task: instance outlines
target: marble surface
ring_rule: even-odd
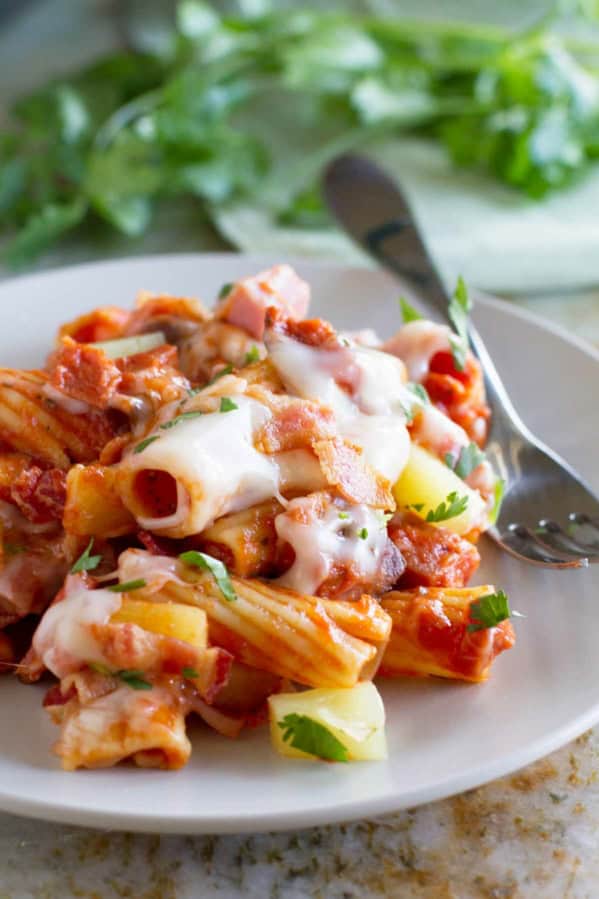
[[[592,899],[599,895],[599,856],[596,850],[599,838],[599,735],[590,731],[568,746],[520,772],[454,798],[382,818],[292,833],[218,837],[144,836],[43,824],[0,815],[0,899],[188,899],[243,896],[249,899],[365,899],[387,897],[423,899]]]

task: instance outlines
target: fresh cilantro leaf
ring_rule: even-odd
[[[462,447],[457,462],[451,453],[446,453],[444,457],[445,462],[449,468],[453,470],[459,477],[465,480],[472,471],[486,459],[485,453],[479,449],[478,445],[472,441],[466,447]]]
[[[506,482],[502,479],[498,478],[495,484],[494,491],[494,503],[490,513],[489,514],[489,521],[491,525],[495,524],[499,515],[505,491]]]
[[[146,438],[136,445],[133,451],[136,454],[140,453],[148,446],[154,442],[159,439],[158,435],[154,435]]]
[[[220,379],[226,375],[230,374],[233,370],[233,364],[228,364],[221,369],[209,380],[205,386],[210,386]]]
[[[219,411],[222,413],[236,410],[239,408],[233,400],[228,397],[222,397],[220,403]]]
[[[212,574],[221,592],[227,601],[235,601],[237,598],[229,574],[225,565],[219,560],[208,554],[199,551],[192,550],[179,554],[179,559],[189,566],[200,568]]]
[[[182,670],[182,674],[184,678],[189,679],[196,679],[200,676],[197,670],[192,667],[184,667]]]
[[[424,508],[425,503],[413,503],[415,504],[410,504],[406,506],[406,508],[415,510],[417,512],[421,512]]]
[[[470,633],[497,626],[502,621],[510,617],[510,610],[507,596],[501,589],[495,593],[491,593],[471,602],[470,607],[470,619],[472,623],[469,624],[467,629]]]
[[[221,288],[218,294],[218,298],[219,300],[223,299],[230,293],[234,286],[234,282],[230,282],[224,284]]]
[[[308,716],[293,713],[285,716],[281,721],[277,722],[278,726],[283,732],[283,740],[290,743],[292,747],[318,758],[329,761],[348,762],[348,750],[340,740],[326,727]]]
[[[90,554],[93,547],[94,539],[92,536],[86,548],[70,569],[72,574],[87,571],[91,571],[98,567],[102,559],[102,555],[97,555],[91,556]]]
[[[457,492],[453,491],[446,496],[446,500],[440,503],[435,510],[430,509],[426,516],[426,522],[441,522],[461,515],[466,509],[468,502],[468,496],[458,497]],[[413,508],[417,508],[414,504]]]
[[[120,593],[133,591],[142,588],[146,586],[146,580],[139,578],[141,579],[135,579],[130,581],[109,586],[107,589],[113,592]]]
[[[406,324],[413,321],[420,320],[423,318],[421,314],[402,296],[399,300],[403,323]]]
[[[457,281],[457,285],[449,304],[448,313],[456,331],[456,335],[451,335],[450,344],[455,367],[460,372],[464,371],[469,343],[468,332],[468,316],[472,306],[464,279],[460,276]]]
[[[363,540],[366,540],[368,537],[368,529],[364,526],[358,533],[358,537]]]
[[[178,424],[183,421],[195,418],[204,414],[200,411],[191,411],[189,412],[181,413],[171,420],[166,422],[160,426],[161,429],[166,430],[170,429]]]
[[[338,518],[342,520],[350,519],[348,518],[350,517],[348,512],[347,512],[342,511],[338,513]]]
[[[144,679],[143,672],[135,670],[121,670],[116,672],[116,676],[131,688],[137,690],[151,690],[153,685]]]
[[[11,267],[18,268],[22,267],[30,262],[60,237],[77,226],[84,219],[87,209],[87,203],[83,198],[79,197],[68,203],[48,203],[32,213],[21,229],[5,249],[5,257],[7,262]]]
[[[253,345],[251,349],[246,353],[244,361],[244,365],[249,365],[256,362],[260,361],[260,353],[257,346]]]

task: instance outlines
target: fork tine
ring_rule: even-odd
[[[511,554],[526,561],[542,566],[556,568],[572,568],[587,567],[588,559],[583,556],[572,557],[571,555],[565,557],[562,553],[544,546],[529,529],[522,525],[513,525],[500,535],[500,543]]]
[[[599,562],[599,544],[588,544],[579,542],[567,534],[558,523],[551,519],[540,519],[539,524],[539,530],[535,529],[534,534],[537,541],[549,549],[574,557],[588,557],[590,562]]]
[[[580,542],[582,536],[582,541],[595,549],[599,552],[599,519],[592,518],[585,514],[573,513],[567,517],[570,523],[568,527],[568,535],[573,536],[574,531],[576,535],[576,541]],[[590,539],[585,539],[588,534]]]

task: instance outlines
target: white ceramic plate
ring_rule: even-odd
[[[387,812],[453,794],[512,771],[562,745],[599,720],[599,567],[576,573],[552,573],[521,565],[484,542],[479,582],[492,582],[508,590],[513,606],[528,617],[516,620],[517,647],[497,660],[490,683],[480,686],[438,681],[383,682],[382,689],[388,716],[389,761],[335,765],[287,761],[271,751],[266,729],[250,731],[234,743],[198,726],[191,763],[182,771],[172,773],[124,768],[64,774],[50,750],[57,733],[40,706],[44,687],[25,687],[8,677],[0,678],[0,807],[6,811],[81,824],[164,832],[235,832],[295,828]],[[81,267],[10,281],[0,287],[0,362],[8,366],[36,366],[44,359],[58,323],[102,303],[130,304],[138,288],[213,298],[222,284],[277,260],[231,255],[150,257]],[[478,302],[475,317],[522,416],[537,433],[566,456],[599,490],[598,426],[596,410],[599,358],[574,341],[497,301]],[[387,335],[399,326],[398,285],[381,272],[297,261],[295,265],[313,286],[313,311],[346,328],[373,327]]]

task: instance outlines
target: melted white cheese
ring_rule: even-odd
[[[107,664],[102,651],[92,632],[91,625],[103,625],[108,623],[112,615],[121,608],[122,597],[117,593],[102,589],[91,591],[81,587],[62,600],[49,607],[42,618],[33,638],[32,644],[35,651],[43,662],[46,668],[59,678],[78,670],[86,663]]]
[[[362,447],[366,461],[377,471],[392,483],[396,481],[407,462],[409,451],[409,437],[406,427],[405,411],[413,405],[414,397],[404,384],[405,374],[403,364],[392,356],[367,347],[343,347],[332,350],[307,346],[286,337],[277,336],[269,342],[270,357],[289,392],[306,399],[317,401],[331,408],[335,414],[339,433]],[[350,384],[351,395],[339,386],[338,381]]]
[[[75,415],[81,415],[86,414],[91,410],[89,404],[83,401],[69,397],[64,394],[60,391],[53,387],[50,383],[46,383],[42,388],[42,393],[51,401],[69,413]]]
[[[120,466],[125,475],[123,484],[125,501],[141,527],[162,534],[181,537],[200,532],[220,516],[261,502],[276,495],[278,491],[279,475],[275,462],[254,448],[253,437],[271,416],[270,410],[255,400],[242,396],[235,396],[236,409],[226,412],[215,412],[184,420],[169,429],[156,431],[156,439],[141,452],[128,454]],[[149,517],[134,489],[133,481],[136,473],[144,469],[162,470],[169,473],[177,482],[178,494],[177,512],[167,518]]]
[[[289,502],[287,509],[276,517],[275,526],[279,538],[290,544],[295,552],[295,562],[278,581],[282,585],[307,595],[315,595],[320,587],[326,580],[335,564],[351,565],[358,574],[366,578],[374,575],[387,542],[387,531],[380,514],[365,505],[350,506],[344,511],[332,504],[322,518],[315,516],[304,521],[306,516],[296,514],[307,503],[303,497]]]
[[[451,330],[448,326],[421,319],[406,324],[391,338],[383,346],[383,350],[398,357],[405,363],[410,380],[418,382],[422,381],[429,369],[431,359],[440,351],[450,351],[451,347],[450,340]]]

